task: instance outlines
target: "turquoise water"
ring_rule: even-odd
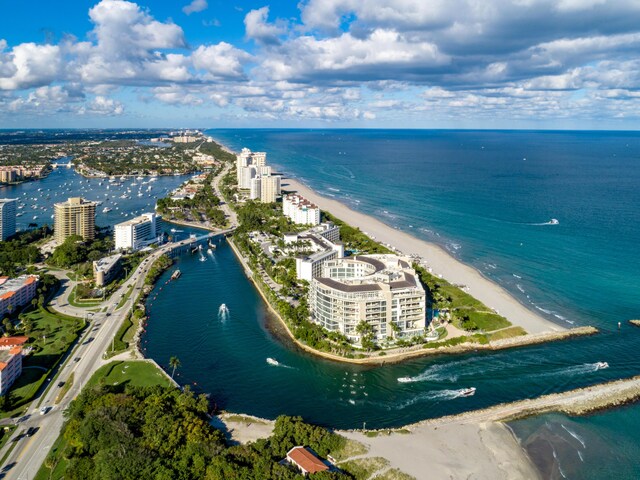
[[[181,380],[211,393],[221,408],[274,418],[279,413],[299,414],[312,421],[338,427],[370,427],[397,426],[427,418],[630,376],[639,373],[640,332],[623,322],[639,316],[640,254],[636,241],[640,233],[640,135],[633,133],[567,132],[339,131],[212,130],[207,133],[236,150],[242,147],[269,151],[269,161],[321,191],[417,236],[438,243],[509,290],[524,303],[564,326],[591,324],[603,329],[598,336],[490,354],[429,358],[378,368],[345,366],[312,358],[272,336],[262,303],[224,242],[205,263],[193,255],[180,258],[183,277],[154,292],[145,346],[149,355],[165,366],[172,354],[182,359]],[[560,465],[554,471],[578,472],[568,478],[583,478],[595,472],[623,472],[618,478],[633,478],[639,474],[636,450],[629,448],[618,450],[608,443],[604,451],[595,439],[603,437],[601,425],[609,425],[625,446],[638,441],[637,424],[640,408],[624,409],[631,422],[617,411],[575,420],[553,415],[517,423],[513,428],[525,440],[551,423],[557,429],[579,423],[600,453],[557,447]],[[459,398],[457,390],[471,386],[478,388],[474,397]],[[545,465],[555,465],[549,449],[546,457],[538,453]],[[229,318],[218,316],[222,302],[229,307]],[[609,361],[609,369],[595,370],[598,361]],[[398,382],[399,377],[411,377],[411,382]],[[547,224],[553,218],[560,220],[558,225]]]

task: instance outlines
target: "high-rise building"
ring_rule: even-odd
[[[245,190],[250,188],[251,184],[251,179],[258,175],[271,175],[271,167],[266,166],[266,152],[252,152],[248,148],[243,148],[241,152],[237,155],[236,160],[237,179],[238,187]]]
[[[260,201],[263,203],[271,203],[276,201],[276,198],[280,196],[281,192],[281,177],[276,175],[277,176],[260,176]]]
[[[137,217],[115,225],[115,246],[116,250],[130,250],[134,251],[152,243],[157,242],[161,233],[160,228],[159,217],[154,213],[146,213]]]
[[[249,198],[252,200],[260,200],[261,196],[261,185],[262,181],[261,177],[256,177],[251,179],[250,186],[250,193]]]
[[[283,212],[293,223],[300,224],[318,225],[320,223],[321,213],[319,207],[303,197],[296,194],[288,194],[283,197]]]
[[[17,201],[14,199],[0,199],[0,240],[4,241],[9,237],[15,234],[16,230],[16,205]]]
[[[91,240],[95,238],[95,214],[97,203],[78,197],[73,197],[64,202],[55,204],[54,207],[54,232],[55,240],[58,245],[62,244],[67,238],[74,235],[78,235],[82,236],[83,240]]]

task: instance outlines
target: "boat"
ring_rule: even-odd
[[[558,225],[560,223],[558,219],[553,218],[549,221],[549,225]]]
[[[269,356],[266,360],[267,363],[274,366],[279,366],[279,362],[275,359],[270,357]]]
[[[102,212],[104,213],[108,213],[108,212],[112,211],[112,208],[108,207],[104,207],[106,208],[103,208]]]
[[[171,280],[175,280],[179,278],[181,275],[181,271],[178,269],[172,273],[172,274],[170,278]]]
[[[213,250],[210,248],[207,249],[207,254],[211,255],[213,254]]]
[[[597,362],[596,365],[596,370],[604,369],[609,368],[609,364],[606,362]]]
[[[475,395],[476,389],[475,387],[471,387],[469,388],[468,388],[460,390],[459,397],[467,397]]]

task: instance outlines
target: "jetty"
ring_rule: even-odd
[[[545,395],[536,398],[501,404],[483,409],[423,421],[412,425],[406,428],[426,425],[433,426],[456,423],[506,422],[551,412],[558,412],[576,416],[584,415],[598,411],[628,404],[640,400],[640,376],[635,376],[630,378],[618,380],[563,392]]]

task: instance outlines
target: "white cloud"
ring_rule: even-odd
[[[244,76],[243,69],[243,65],[251,59],[251,55],[242,50],[235,48],[230,43],[222,42],[218,44],[207,46],[200,46],[192,53],[191,60],[194,67],[198,70],[202,70],[206,72],[209,79],[216,78],[241,78]]]
[[[286,28],[282,25],[271,24],[267,21],[270,7],[266,6],[259,9],[250,11],[245,17],[244,21],[246,34],[247,38],[255,40],[261,43],[275,45],[280,43],[280,42],[278,37],[286,32]]]
[[[14,47],[10,52],[2,53],[6,46],[6,42],[0,40],[0,89],[11,90],[29,88],[48,84],[57,78],[60,74],[62,62],[60,47],[52,45],[40,45],[33,43],[23,43]]]
[[[208,6],[207,0],[193,0],[191,3],[183,7],[182,11],[187,15],[188,15],[206,10]]]

